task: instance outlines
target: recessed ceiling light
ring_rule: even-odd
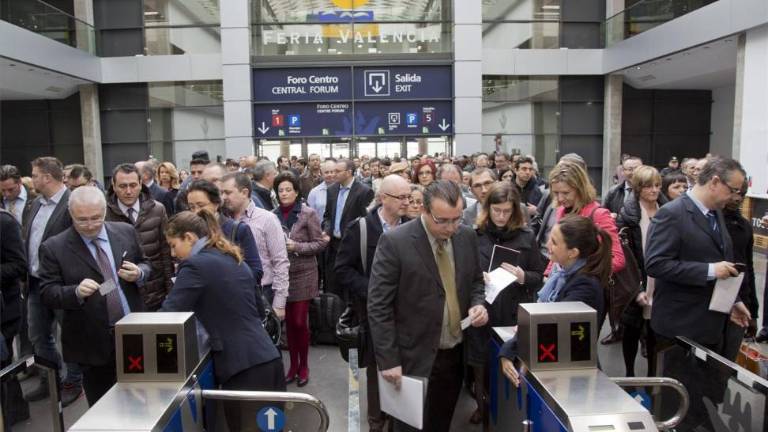
[[[641,68],[641,66],[636,66],[636,70],[640,70]]]

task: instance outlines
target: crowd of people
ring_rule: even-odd
[[[301,388],[309,382],[310,304],[322,292],[336,295],[355,314],[360,326],[360,365],[366,368],[369,430],[414,430],[380,411],[377,371],[389,385],[399,385],[403,375],[429,377],[423,430],[448,431],[462,384],[470,386],[478,407],[467,421],[477,424],[487,421],[487,350],[491,326],[516,325],[518,304],[532,302],[582,301],[597,310],[600,326],[607,319],[611,332],[600,343],[621,343],[627,376],[634,376],[638,350],[647,358],[649,375],[656,374],[654,356],[683,335],[733,360],[746,333],[768,341],[768,320],[758,329],[751,225],[738,211],[747,191],[746,173],[737,161],[710,155],[701,159],[672,159],[660,170],[626,154],[601,202],[582,156],[567,153],[544,176],[533,156],[478,153],[470,157],[420,156],[409,158],[302,158],[282,156],[275,161],[250,155],[218,164],[203,150],[193,154],[188,170],[153,159],[114,166],[103,185],[85,165],[64,165],[54,157],[37,157],[28,167],[0,166],[2,249],[2,307],[3,367],[16,356],[34,354],[62,366],[62,404],[65,408],[83,394],[91,406],[116,382],[113,324],[126,314],[138,311],[194,311],[209,338],[217,381],[223,388],[282,391],[291,383]],[[17,379],[3,385],[3,409],[6,427],[29,416],[27,402],[48,398],[48,383],[41,373],[38,386],[23,395]],[[490,304],[485,299],[485,280],[496,245],[515,250],[517,259],[500,265],[516,279]],[[709,310],[714,281],[742,273],[746,275],[737,299],[728,312]],[[261,323],[269,314],[284,322],[287,337],[276,345]],[[511,342],[501,352],[502,371],[516,384],[520,380],[511,360],[516,349]],[[230,430],[239,430],[241,419],[236,406],[226,406],[225,411]],[[279,346],[289,351],[288,371],[284,371]],[[56,347],[56,325],[61,327],[61,354]]]

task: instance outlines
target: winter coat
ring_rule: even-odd
[[[322,238],[323,233],[314,210],[298,201],[289,213],[287,219],[283,218],[280,206],[273,211],[277,216],[288,235],[288,238],[296,242],[296,249],[288,254],[290,263],[289,270],[289,302],[308,300],[317,296],[319,291],[318,282],[318,269],[316,256],[326,248],[327,242]]]

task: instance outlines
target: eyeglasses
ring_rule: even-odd
[[[513,209],[499,209],[494,207],[490,207],[491,211],[494,215],[501,216],[507,216],[512,214],[513,213]]]
[[[85,226],[97,225],[104,222],[105,215],[89,218],[73,218],[73,223],[78,226],[84,227]]]
[[[411,196],[409,195],[400,195],[400,196],[387,193],[385,193],[383,194],[391,198],[401,201],[406,201],[411,202]]]
[[[454,226],[460,224],[462,220],[462,216],[454,219],[444,218],[436,218],[433,214],[429,213],[432,219],[436,224],[441,225],[452,225]]]
[[[737,188],[732,187],[726,182],[718,177],[718,180],[720,180],[720,182],[730,190],[731,194],[740,194],[742,189],[741,187],[737,187]]]

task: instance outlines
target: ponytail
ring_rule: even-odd
[[[201,209],[197,214],[206,223],[208,232],[208,239],[207,246],[216,249],[225,254],[233,257],[239,264],[243,261],[242,253],[239,247],[233,244],[224,236],[222,231],[215,216],[205,209]]]
[[[612,270],[612,239],[607,232],[595,226],[592,219],[577,215],[567,215],[558,223],[565,243],[569,249],[576,248],[580,251],[580,258],[585,259],[586,263],[579,273],[590,275],[599,279],[603,287],[607,288]]]
[[[209,237],[206,245],[234,258],[240,264],[243,260],[242,254],[239,247],[231,243],[224,237],[217,220],[215,216],[207,210],[201,209],[197,214],[190,211],[183,211],[173,216],[168,223],[165,234],[170,237],[182,237],[187,233],[194,233],[198,238]]]

